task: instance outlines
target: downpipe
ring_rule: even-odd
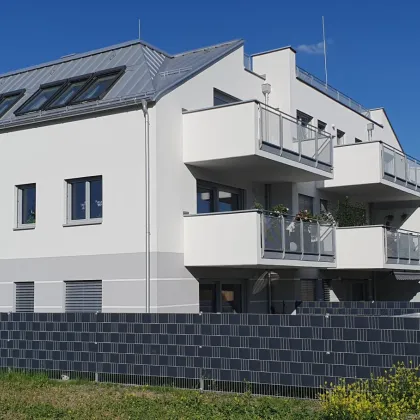
[[[145,276],[146,308],[146,313],[151,313],[150,290],[150,285],[151,281],[150,270],[151,266],[150,261],[150,256],[151,252],[150,247],[150,239],[151,235],[150,228],[150,137],[149,130],[150,122],[147,101],[143,99],[141,102],[145,121],[145,249],[146,259],[145,263],[146,269]]]

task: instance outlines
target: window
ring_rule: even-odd
[[[60,107],[65,106],[70,103],[77,94],[79,94],[82,89],[86,84],[89,79],[89,75],[85,77],[69,80],[66,85],[58,94],[52,102],[50,102],[46,108],[51,109]]]
[[[221,91],[217,89],[214,89],[214,106],[222,105],[230,103],[232,103],[240,101],[239,99]]]
[[[98,100],[103,98],[122,75],[125,71],[125,67],[121,68],[111,70],[113,71],[108,70],[103,72],[99,72],[94,75],[92,80],[88,84],[72,102],[73,103],[77,103],[89,101]]]
[[[216,281],[210,282],[208,281],[200,282],[199,287],[200,311],[205,312],[240,313],[243,311],[244,303],[244,297],[242,291],[244,284],[242,281],[223,280],[221,281]]]
[[[362,143],[362,140],[361,140],[357,138],[355,138],[355,143]]]
[[[297,111],[297,118],[298,122],[297,131],[297,141],[313,140],[313,133],[311,129],[307,126],[312,122],[313,117],[298,110]]]
[[[19,108],[15,112],[16,115],[21,115],[26,113],[72,105],[77,103],[102,99],[122,75],[124,74],[125,66],[102,71],[92,74],[88,74],[72,78],[41,85],[39,90],[33,95]]]
[[[65,311],[68,312],[98,312],[102,311],[102,280],[89,280],[87,281],[72,281],[66,282],[66,288]]]
[[[89,221],[101,221],[102,217],[103,202],[102,193],[102,176],[67,180],[67,223],[72,224]]]
[[[15,284],[15,308],[16,312],[34,312],[34,282],[19,282]]]
[[[341,131],[342,130],[337,129],[337,145],[343,145],[345,141],[345,132]]]
[[[24,227],[34,227],[36,220],[36,185],[34,184],[25,185],[17,186],[17,228]]]
[[[33,95],[19,108],[15,112],[16,115],[21,115],[26,113],[38,111],[44,108],[44,107],[48,102],[63,86],[63,82],[52,84],[42,85],[40,89]]]
[[[230,187],[211,183],[203,181],[198,181],[197,186],[197,212],[202,213],[221,212],[243,210],[243,192],[242,190]]]
[[[328,200],[324,199],[320,199],[320,213],[328,213],[329,209],[329,204]]]
[[[326,130],[327,124],[324,122],[320,120],[318,120],[318,132],[322,132]]]
[[[299,211],[306,210],[310,212],[312,214],[314,213],[313,202],[314,201],[313,197],[301,194],[298,194],[298,199]]]
[[[8,112],[23,96],[25,91],[23,90],[19,90],[21,91],[16,91],[3,94],[0,94],[0,118]]]

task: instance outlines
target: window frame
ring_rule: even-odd
[[[66,220],[64,226],[90,225],[93,224],[101,224],[103,219],[103,179],[102,175],[98,175],[94,176],[84,177],[67,179],[65,180],[66,196]],[[73,184],[78,182],[85,182],[85,219],[72,219],[72,203],[73,205],[72,196]],[[102,196],[102,217],[98,218],[91,218],[90,209],[90,192],[91,190],[90,185],[92,181],[96,181],[101,180]]]
[[[26,91],[26,89],[19,89],[21,90],[17,90],[3,93],[0,94],[0,106],[3,101],[3,100],[12,96],[16,96],[16,97],[15,101],[11,104],[9,108],[8,108],[2,112],[0,112],[0,118],[1,118],[9,112],[19,101],[24,95]]]
[[[329,213],[330,201],[326,199],[322,198],[320,198],[320,213]],[[322,208],[323,206],[326,210],[323,212]]]
[[[15,230],[35,229],[36,225],[36,212],[37,202],[36,198],[37,194],[36,187],[36,183],[29,183],[15,186],[16,196],[16,210],[15,208],[16,219]],[[35,221],[32,223],[23,223],[23,191],[30,188],[34,188],[35,192]]]
[[[212,209],[214,210],[209,213],[226,213],[219,210],[218,197],[219,199],[219,191],[223,191],[234,194],[238,194],[238,205],[239,209],[234,211],[240,211],[245,209],[245,191],[242,189],[212,182],[198,179],[196,183],[196,195],[198,191],[198,186],[204,189],[211,190],[212,194]],[[200,214],[205,214],[204,212]],[[198,214],[198,207],[197,212]]]
[[[53,102],[59,98],[71,85],[80,81],[85,81],[85,84],[89,83],[94,74],[90,73],[85,75],[73,77],[65,80],[62,88],[45,103],[43,109],[48,110],[52,110],[69,106],[72,102],[77,96],[86,86],[82,86],[79,92],[74,95],[68,100],[64,104],[60,105],[52,106]]]
[[[120,66],[113,68],[100,71],[93,73],[91,78],[84,88],[82,88],[80,92],[74,97],[70,103],[71,105],[75,105],[83,103],[95,101],[103,99],[105,97],[126,71],[126,66]],[[79,98],[87,91],[91,88],[94,83],[100,78],[109,75],[115,75],[116,75],[115,79],[105,91],[98,97],[93,98],[89,99],[80,100]]]

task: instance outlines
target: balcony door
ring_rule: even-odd
[[[228,280],[208,281],[204,280],[200,282],[199,288],[200,310],[201,312],[226,313],[239,313],[243,312],[244,303],[243,284],[242,280]]]
[[[197,181],[197,213],[229,212],[231,211],[244,210],[244,195],[243,190],[223,185],[211,183],[206,181]]]

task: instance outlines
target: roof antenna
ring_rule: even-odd
[[[325,76],[325,84],[326,90],[328,87],[328,82],[327,63],[327,58],[326,47],[325,28],[324,16],[322,16],[322,20],[323,36],[324,57]]]
[[[140,41],[141,39],[141,21],[142,20],[138,19],[138,37]]]

